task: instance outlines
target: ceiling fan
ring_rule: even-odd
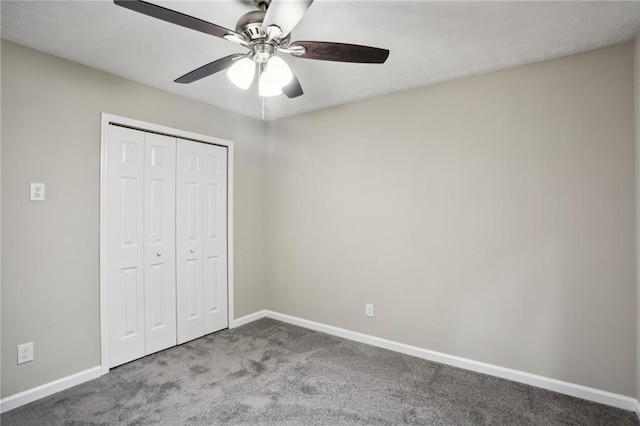
[[[257,74],[259,97],[278,96],[283,93],[289,98],[294,98],[304,94],[298,79],[278,53],[286,53],[301,58],[342,62],[382,64],[389,56],[389,50],[372,47],[342,43],[311,41],[291,41],[291,31],[297,25],[313,2],[313,0],[251,0],[252,4],[259,9],[244,14],[238,21],[234,31],[194,17],[141,0],[114,0],[115,4],[151,17],[228,40],[245,47],[249,52],[229,55],[202,66],[176,79],[176,83],[188,84],[224,70],[231,81],[239,87],[245,89],[249,89]]]

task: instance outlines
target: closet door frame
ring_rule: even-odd
[[[108,207],[106,203],[107,194],[108,140],[109,126],[111,124],[157,134],[221,146],[227,147],[227,284],[228,324],[229,328],[234,328],[234,305],[233,234],[233,179],[234,151],[233,142],[213,137],[173,128],[106,113],[101,113],[101,151],[100,174],[100,256],[100,311],[101,371],[102,375],[107,374],[109,370],[109,352],[108,315],[107,266],[107,219]]]

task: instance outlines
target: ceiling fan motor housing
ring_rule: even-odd
[[[284,38],[276,38],[269,40],[263,28],[263,23],[266,13],[266,9],[251,11],[245,14],[237,21],[236,28],[236,32],[241,35],[249,42],[249,46],[251,50],[251,55],[257,63],[266,63],[270,57],[275,54],[277,48],[286,46],[290,40],[289,34]]]
[[[262,23],[266,14],[266,10],[255,10],[247,13],[240,17],[236,25],[236,32],[244,36],[249,41],[263,39],[267,36],[264,30],[263,31]]]

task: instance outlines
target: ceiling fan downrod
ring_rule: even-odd
[[[266,10],[270,4],[271,2],[271,0],[251,0],[252,5],[261,10]]]

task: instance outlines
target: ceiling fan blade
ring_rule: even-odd
[[[373,47],[350,44],[329,42],[307,41],[297,41],[290,44],[287,49],[302,47],[304,48],[304,53],[295,52],[291,52],[292,55],[303,58],[321,60],[344,62],[363,63],[371,63],[380,64],[385,62],[389,55],[389,50]]]
[[[192,71],[180,77],[174,81],[175,83],[188,84],[226,69],[233,65],[233,62],[237,59],[246,56],[243,54],[233,54],[207,64]]]
[[[269,26],[278,26],[281,32],[278,37],[286,37],[300,21],[314,0],[272,0],[267,10],[263,23],[263,29],[269,35]]]
[[[214,36],[222,38],[226,36],[240,36],[233,31],[228,29],[186,14],[162,7],[154,4],[139,0],[114,0],[115,4],[133,11],[155,18]]]
[[[287,85],[282,87],[282,91],[287,97],[291,99],[300,96],[304,93],[299,81],[294,73],[291,80]]]

